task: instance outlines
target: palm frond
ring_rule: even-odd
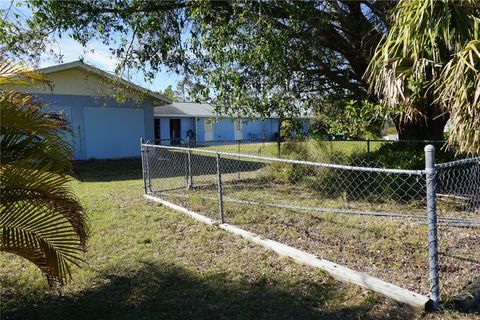
[[[42,270],[50,284],[62,283],[69,278],[71,265],[78,265],[83,261],[82,256],[89,233],[88,220],[82,207],[70,188],[70,178],[64,174],[70,167],[71,146],[62,138],[64,134],[69,132],[67,123],[61,119],[47,117],[41,106],[28,96],[3,89],[14,83],[33,81],[45,82],[45,77],[12,62],[4,56],[0,56],[0,84],[2,84],[0,102],[2,118],[0,125],[0,191],[2,195],[2,201],[0,205],[0,250],[16,254],[29,260]]]
[[[480,2],[473,0],[403,0],[398,3],[391,16],[392,26],[388,35],[380,42],[364,76],[370,85],[370,89],[392,112],[413,122],[424,119],[425,111],[433,111],[440,115],[450,114],[453,125],[449,140],[449,144],[459,146],[459,152],[478,152],[479,145],[478,134],[479,129],[478,116],[478,90],[473,88],[478,85],[478,66],[476,61],[477,45],[473,43],[464,48],[465,44],[478,39],[479,29]]]
[[[0,142],[0,146],[2,151],[1,158],[3,164],[7,164],[11,162],[34,158],[36,162],[41,162],[44,164],[53,164],[52,169],[59,172],[68,171],[70,167],[70,157],[72,153],[72,147],[62,138],[63,132],[69,133],[69,129],[68,125],[64,120],[55,118],[47,117],[39,104],[32,102],[32,98],[16,93],[9,92],[3,95],[0,99],[0,103],[2,107],[2,121],[0,125],[3,136]]]
[[[5,55],[4,53],[0,52],[0,86],[8,86],[22,84],[37,83],[42,84],[46,86],[51,86],[47,80],[42,74],[37,72],[22,65],[14,62]]]
[[[450,110],[451,114],[451,125],[449,139],[450,144],[459,146],[459,152],[474,154],[480,154],[480,40],[474,40],[469,42],[461,52],[447,64],[438,80],[437,92],[438,96],[437,100],[446,110]]]

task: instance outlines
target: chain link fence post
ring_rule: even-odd
[[[187,153],[187,163],[188,161],[187,167],[187,189],[190,190],[193,188],[193,184],[192,169],[192,151],[189,149]]]
[[[432,302],[432,307],[435,311],[439,310],[440,301],[439,294],[439,283],[438,260],[438,248],[437,225],[436,198],[436,193],[437,181],[435,163],[435,147],[431,144],[424,147],[425,155],[426,190],[427,210],[428,218],[429,266],[430,294],[430,298]]]
[[[367,138],[367,161],[369,161],[370,163],[371,157],[371,149],[370,138]]]
[[[217,171],[218,183],[218,198],[219,208],[220,220],[223,225],[224,222],[224,214],[223,201],[222,182],[221,171],[220,156],[218,152],[217,151],[216,156]]]
[[[146,176],[145,151],[144,142],[144,138],[140,138],[141,155],[142,167],[142,173],[144,190],[144,194],[147,194],[147,187]]]
[[[240,149],[241,140],[238,140],[238,147],[237,152],[239,155],[237,158],[239,162],[240,160],[240,155],[241,147]],[[240,175],[240,171],[239,169],[237,179],[239,180],[241,179]]]

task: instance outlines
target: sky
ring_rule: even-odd
[[[64,37],[60,39],[57,39],[57,43],[53,48],[57,53],[61,53],[63,56],[62,63],[66,63],[78,60],[82,58],[85,63],[93,65],[105,71],[113,73],[118,60],[112,56],[108,48],[99,41],[95,40],[90,41],[85,47],[68,37]],[[128,80],[154,91],[158,91],[163,90],[170,85],[175,89],[176,85],[181,79],[181,77],[166,70],[158,73],[153,81],[145,81],[142,72],[134,72],[131,74],[132,78]],[[51,56],[44,54],[40,60],[40,67],[47,67],[60,63]]]
[[[47,53],[51,48],[57,53],[61,53],[63,56],[62,63],[66,63],[78,60],[82,57],[84,62],[95,66],[107,72],[113,72],[118,61],[115,57],[112,56],[108,48],[98,40],[92,40],[84,47],[77,42],[65,35],[61,38],[57,38],[57,43],[50,48],[47,48]],[[181,79],[181,77],[165,70],[158,73],[153,81],[145,81],[142,72],[133,72],[128,80],[153,91],[162,91],[170,85],[175,89],[176,85]],[[15,6],[10,7],[11,0],[0,0],[0,10],[5,10],[9,9],[28,17],[31,13],[27,8],[23,7],[19,8]],[[47,54],[43,54],[40,58],[40,67],[47,67],[61,63],[53,57]]]

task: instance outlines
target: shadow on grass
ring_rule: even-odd
[[[151,149],[148,153],[149,174],[150,178],[161,178],[186,177],[190,167],[191,174],[195,177],[207,175],[217,175],[217,160],[215,154],[208,154],[206,155],[193,153],[188,161],[188,154],[184,152],[180,152],[176,150],[171,151],[164,149]],[[231,156],[222,156],[220,162],[221,170],[222,174],[255,171],[264,167],[266,163],[245,158],[235,158]]]
[[[85,182],[103,182],[120,181],[142,179],[142,163],[140,158],[136,159],[102,160],[76,161],[73,165],[74,177],[80,181]],[[187,171],[187,158],[182,154],[171,152],[166,152],[162,150],[162,154],[149,153],[150,174],[150,178],[161,178],[186,177]],[[212,175],[217,175],[217,166],[215,157],[208,156],[192,155],[191,164],[191,172],[193,176]],[[264,163],[253,161],[242,161],[234,159],[224,158],[221,161],[222,169],[222,174],[232,173],[254,171],[264,167]]]
[[[142,179],[142,163],[140,158],[136,159],[108,160],[100,160],[78,161],[73,163],[74,178],[75,178],[83,182],[102,182],[121,181]]]
[[[144,263],[143,267],[133,273],[123,276],[106,273],[102,278],[106,279],[105,283],[72,296],[52,297],[35,304],[24,300],[25,306],[5,312],[2,319],[352,319],[370,319],[368,312],[373,306],[367,302],[361,303],[353,308],[344,307],[341,302],[334,300],[339,298],[339,288],[324,284],[306,283],[301,285],[302,291],[288,290],[272,283],[266,278],[261,278],[253,282],[226,280],[222,274],[217,274],[200,276],[171,264],[158,264]],[[397,308],[392,307],[385,309],[379,317],[395,315],[402,319],[414,318],[413,312],[404,312],[400,315]]]

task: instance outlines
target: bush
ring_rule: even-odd
[[[335,180],[339,178],[335,170],[307,165],[276,162],[270,165],[270,169],[268,173],[268,178],[282,183],[301,184],[308,188],[328,197],[337,197],[344,191]],[[281,151],[282,157],[294,160],[329,163],[346,163],[349,157],[344,153],[333,150],[331,142],[299,139],[294,139],[283,143]]]
[[[275,163],[270,166],[269,177],[280,182],[295,184],[301,184],[314,191],[326,197],[333,198],[343,196],[348,200],[355,200],[382,201],[391,200],[407,202],[417,199],[422,199],[424,195],[423,182],[418,176],[414,176],[356,171],[346,171],[339,169],[329,169],[297,164]],[[298,140],[293,140],[285,143],[282,147],[282,155],[286,158],[306,161],[330,163],[340,163],[355,166],[364,166],[381,167],[393,169],[403,169],[420,170],[425,168],[424,149],[425,143],[388,142],[384,144],[377,150],[368,153],[355,146],[353,141],[338,142],[332,141]],[[440,144],[436,146],[436,162],[454,161],[455,155],[452,151],[443,151]],[[344,151],[339,151],[338,147],[341,142]]]
[[[381,199],[391,199],[396,201],[407,202],[424,197],[424,189],[423,180],[416,176],[365,172],[357,174],[346,192],[351,198],[359,197]],[[425,158],[424,151],[425,143],[414,143],[398,141],[399,142],[385,143],[376,150],[369,153],[358,153],[354,155],[350,164],[353,166],[364,165],[392,169],[423,170],[425,167]],[[437,163],[451,161],[455,159],[455,154],[451,151],[446,151],[442,149],[442,143],[435,145],[436,149],[436,159]]]
[[[311,139],[303,139],[298,138],[287,141],[281,146],[281,154],[283,158],[305,161],[329,163],[349,163],[349,155],[350,149],[343,150],[337,147],[338,142],[332,141],[319,141]]]
[[[420,170],[425,168],[425,160],[424,151],[425,143],[413,143],[398,141],[399,142],[385,143],[379,149],[368,154],[359,154],[354,158],[363,159],[380,163],[384,168]],[[446,151],[442,149],[443,142],[442,143],[434,144],[436,149],[436,162],[438,163],[451,161],[455,159],[455,153],[452,151]]]

